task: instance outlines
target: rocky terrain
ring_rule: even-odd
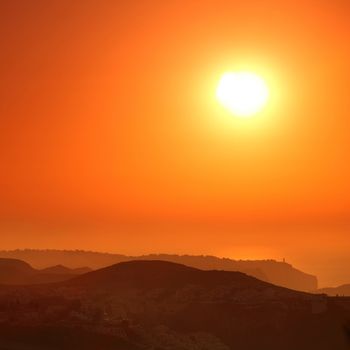
[[[0,286],[0,335],[1,349],[28,350],[74,349],[79,348],[95,350],[124,349],[195,350],[257,350],[273,350],[348,349],[347,335],[350,317],[350,301],[345,298],[335,298],[295,291],[264,282],[240,272],[211,270],[207,271],[165,261],[138,261],[120,263],[81,275],[66,281],[52,284],[25,286]]]

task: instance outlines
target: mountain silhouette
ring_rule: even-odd
[[[35,275],[37,271],[31,267],[28,263],[17,259],[8,259],[0,258],[0,283],[7,284],[15,284],[21,281],[26,280]]]
[[[333,287],[318,289],[317,293],[324,293],[331,296],[350,296],[350,284],[345,284],[337,287]]]
[[[92,288],[141,288],[146,289],[176,287],[180,288],[189,284],[193,284],[206,287],[213,287],[221,284],[234,283],[238,283],[241,288],[247,286],[255,285],[264,283],[241,272],[217,271],[206,271],[171,262],[154,260],[138,260],[134,261],[123,262],[82,275],[73,279],[67,283]]]
[[[240,290],[254,288],[259,290],[266,289],[270,289],[276,292],[289,295],[307,295],[304,293],[291,290],[264,282],[240,272],[216,270],[202,270],[176,263],[158,260],[134,260],[120,263],[75,277],[66,283],[72,285],[93,289],[103,289],[140,288],[146,290],[158,288],[182,288],[189,285],[194,285],[206,288],[213,288],[220,286],[229,285]]]
[[[69,268],[65,266],[61,265],[56,265],[54,266],[49,267],[40,270],[40,273],[59,274],[67,274],[78,275],[90,272],[93,270],[87,267],[75,268]]]
[[[350,317],[349,303],[346,299],[330,297],[292,290],[265,282],[241,272],[217,270],[202,270],[172,262],[155,260],[137,260],[119,263],[56,283],[30,286],[0,286],[0,320],[3,325],[0,329],[0,343],[5,349],[18,350],[34,349],[38,350],[75,349],[85,349],[98,350],[102,347],[107,350],[117,349],[134,350],[146,349],[169,350],[173,349],[192,350],[273,350],[348,349],[346,334]]]
[[[86,273],[92,270],[86,268],[74,269],[70,269],[61,265],[51,267],[41,270],[34,269],[33,267],[26,262],[16,259],[12,259],[0,258],[0,284],[15,285],[34,284],[51,283],[63,281],[74,277],[82,273]]]
[[[136,260],[117,264],[88,273],[62,283],[65,289],[82,290],[88,299],[101,301],[101,295],[106,299],[105,310],[112,310],[117,315],[136,320],[143,327],[165,327],[167,336],[175,338],[180,335],[201,331],[220,340],[220,349],[240,349],[244,350],[257,349],[323,349],[347,349],[339,306],[333,306],[333,302],[324,295],[316,295],[276,286],[239,272],[216,270],[201,270],[172,262],[153,260]],[[154,347],[157,342],[158,332],[151,341]]]
[[[178,263],[204,270],[214,270],[237,271],[245,273],[261,280],[292,289],[304,291],[315,291],[317,288],[317,277],[303,272],[295,268],[290,264],[273,260],[234,260],[226,258],[220,258],[213,256],[178,255],[162,254],[153,254],[141,256],[130,256],[115,254],[82,251],[50,250],[31,250],[26,250],[0,251],[0,257],[20,259],[26,261],[37,268],[43,269],[47,267],[61,264],[71,268],[75,268],[83,266],[89,266],[90,268],[97,269],[112,265],[121,262],[135,260],[160,260]]]

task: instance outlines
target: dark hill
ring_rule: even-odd
[[[57,266],[41,270],[34,269],[31,265],[21,260],[16,259],[12,259],[0,258],[0,284],[14,285],[37,284],[58,282],[67,280],[87,271],[87,268],[77,269],[70,269],[63,266]]]
[[[87,267],[81,267],[79,268],[75,268],[71,269],[72,273],[77,274],[75,275],[79,275],[87,273],[93,271],[91,268]]]
[[[298,292],[275,286],[269,283],[264,282],[240,272],[212,270],[206,271],[171,262],[154,260],[137,260],[117,264],[85,274],[66,282],[70,285],[74,285],[91,289],[103,289],[138,288],[147,290],[161,288],[182,288],[191,285],[199,286],[203,288],[215,288],[219,286],[229,286],[241,290],[254,288],[257,290],[269,289],[287,295],[304,295],[304,293]]]
[[[350,296],[350,284],[345,284],[337,287],[320,289],[316,292],[320,293],[324,293],[330,296]]]
[[[93,270],[87,267],[75,268],[69,268],[65,266],[61,265],[56,265],[51,267],[50,267],[40,270],[41,273],[50,274],[58,274],[67,275],[69,274],[74,275],[78,275],[90,272]]]
[[[82,266],[88,266],[94,269],[97,269],[121,262],[133,260],[160,260],[178,263],[204,270],[215,270],[238,271],[245,273],[264,281],[296,290],[307,291],[313,291],[317,289],[317,277],[303,272],[295,268],[290,264],[273,260],[236,260],[211,256],[176,255],[160,254],[156,254],[141,256],[129,256],[117,254],[101,253],[96,252],[59,250],[27,250],[0,251],[0,257],[15,258],[26,261],[36,268],[42,268],[62,264],[70,268],[76,268]]]
[[[214,270],[239,271],[267,282],[277,285],[292,289],[304,291],[312,291],[317,289],[317,279],[316,277],[296,269],[291,265],[287,263],[273,260],[235,260],[224,258],[219,258],[212,256],[198,256],[182,255],[184,256],[160,254],[161,255],[152,255],[142,256],[138,259],[151,259],[175,262],[200,269],[205,270]]]
[[[15,259],[6,259],[0,258],[0,283],[5,284],[16,284],[33,276],[37,272],[30,265],[23,261]]]
[[[72,273],[72,269],[69,268],[62,265],[57,265],[50,267],[41,270],[40,269],[41,273],[45,273],[62,274],[68,274]]]
[[[147,336],[142,342],[150,342],[154,348],[160,346],[163,333],[159,334],[160,328],[170,339],[182,339],[180,334],[195,334],[203,332],[220,340],[220,349],[238,349],[243,350],[267,349],[272,350],[286,349],[290,350],[301,349],[306,350],[315,349],[324,350],[333,348],[346,349],[341,316],[324,295],[315,295],[279,287],[239,272],[214,270],[206,271],[171,262],[146,260],[124,262],[83,275],[63,283],[61,289],[70,295],[85,295],[86,299],[103,306],[109,320],[125,318],[137,323],[153,334],[150,340]]]
[[[93,350],[101,349],[104,340],[111,339],[117,349],[147,349],[168,350],[173,349],[192,350],[196,349],[209,350],[273,350],[348,349],[345,332],[350,315],[346,300],[341,304],[337,298],[305,293],[276,286],[239,272],[214,270],[206,271],[171,262],[152,260],[122,262],[60,283],[26,287],[0,287],[0,310],[6,310],[0,316],[14,327],[13,332],[17,339],[26,339],[27,348],[51,350],[57,349],[57,338],[66,339],[64,348],[83,348],[87,338]],[[36,343],[26,335],[35,330],[35,341],[39,340],[43,347],[35,347]],[[6,333],[1,336],[9,342],[14,341]],[[82,339],[72,338],[72,333],[81,335]],[[12,303],[19,298],[23,301],[19,303]],[[54,329],[54,334],[46,335]]]

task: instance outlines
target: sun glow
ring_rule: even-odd
[[[269,89],[265,81],[259,76],[253,73],[247,72],[226,72],[221,78],[216,92],[216,96],[219,102],[232,113],[236,116],[241,117],[249,117],[255,115],[263,109],[269,98]]]

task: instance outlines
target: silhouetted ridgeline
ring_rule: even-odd
[[[332,288],[323,288],[318,290],[317,292],[320,293],[324,293],[331,296],[350,296],[350,284],[347,284]]]
[[[274,260],[258,260],[254,261],[244,260],[235,260],[224,258],[219,258],[211,256],[192,256],[186,255],[182,256],[174,255],[150,255],[139,258],[164,260],[183,264],[205,270],[214,270],[239,271],[265,281],[292,289],[307,291],[314,290],[317,286],[317,279],[316,277],[298,270],[288,263],[282,262],[278,262]]]
[[[258,260],[254,261],[236,260],[211,256],[171,255],[163,254],[139,256],[135,257],[116,254],[83,251],[49,250],[14,250],[12,251],[0,251],[0,257],[20,259],[25,261],[37,268],[44,268],[61,264],[73,268],[85,266],[95,269],[108,266],[120,262],[134,260],[160,260],[174,262],[206,270],[213,270],[240,271],[262,280],[293,289],[305,291],[317,290],[317,278],[314,276],[295,269],[292,265],[283,262],[279,262],[272,260]]]
[[[71,269],[60,265],[40,270],[35,269],[27,263],[21,260],[6,258],[0,258],[0,284],[17,285],[32,284],[49,283],[63,281],[84,273],[91,271],[89,268]]]
[[[63,349],[110,350],[114,349],[133,350],[149,349],[166,350],[297,350],[347,350],[346,330],[350,318],[349,301],[341,298],[330,298],[324,295],[315,295],[279,287],[239,272],[225,271],[205,271],[179,264],[163,261],[138,260],[120,263],[55,284],[16,287],[0,286],[0,349],[23,350],[52,350]]]
[[[0,284],[18,284],[19,280],[23,281],[35,275],[36,270],[32,268],[29,264],[23,261],[16,259],[12,259],[0,258]]]

